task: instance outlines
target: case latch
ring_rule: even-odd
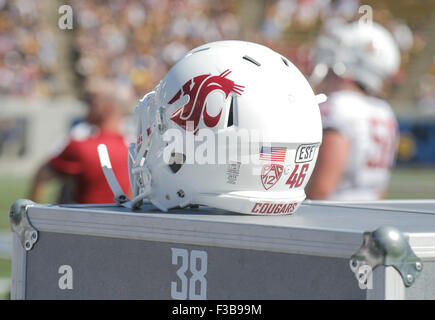
[[[10,209],[9,216],[11,224],[11,230],[17,234],[23,246],[26,251],[30,251],[35,243],[38,239],[38,232],[32,225],[27,215],[27,209],[31,206],[35,205],[36,203],[30,200],[24,199],[20,199],[13,204]]]
[[[396,228],[387,226],[383,226],[372,232],[365,232],[363,235],[363,243],[358,252],[352,255],[350,262],[351,269],[358,278],[365,275],[361,274],[361,270],[367,270],[369,266],[372,270],[381,265],[394,267],[399,272],[406,287],[412,286],[423,269],[423,264],[421,259],[415,255],[410,245],[407,237]]]

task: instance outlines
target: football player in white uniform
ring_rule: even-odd
[[[376,23],[366,24],[356,22],[331,29],[318,39],[316,51],[316,65],[311,79],[313,85],[317,85],[318,91],[328,94],[328,101],[320,105],[324,133],[316,167],[306,188],[307,198],[321,200],[374,200],[381,199],[385,196],[395,158],[396,149],[398,141],[398,125],[394,114],[389,104],[378,96],[388,79],[397,72],[400,64],[400,52],[392,37],[388,31]]]

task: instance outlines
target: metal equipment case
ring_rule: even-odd
[[[305,202],[293,216],[254,216],[234,214],[214,209],[206,208],[172,210],[168,213],[162,213],[149,205],[144,205],[141,211],[134,212],[114,205],[42,205],[20,200],[12,206],[10,215],[13,229],[12,299],[281,299],[435,299],[435,200],[408,201],[346,202]],[[383,226],[398,228],[423,266],[413,274],[412,285],[407,287],[397,268],[383,264],[374,269],[367,289],[360,289],[361,285],[351,268],[350,258],[361,248],[365,232],[373,231]]]

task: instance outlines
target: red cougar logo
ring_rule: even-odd
[[[197,127],[203,113],[203,119],[206,126],[211,127],[216,126],[220,119],[222,112],[222,107],[220,108],[220,112],[215,116],[210,116],[207,112],[207,106],[205,102],[208,95],[215,90],[220,90],[224,92],[226,100],[231,92],[234,92],[240,95],[242,94],[244,86],[237,85],[232,80],[225,78],[231,73],[228,69],[218,76],[213,76],[209,74],[201,75],[195,77],[187,81],[168,103],[170,105],[179,100],[181,96],[187,95],[189,98],[188,102],[178,109],[172,114],[171,119],[185,130],[192,130],[192,128],[187,128],[187,122],[190,121],[194,123],[193,131],[197,133]]]

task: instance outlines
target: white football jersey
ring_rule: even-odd
[[[379,199],[383,191],[387,188],[395,158],[398,141],[398,125],[394,114],[389,104],[385,101],[378,98],[368,96],[352,91],[339,91],[333,93],[328,97],[328,101],[320,105],[324,130],[331,129],[338,131],[350,140],[350,153],[345,171],[336,191],[331,195],[330,200],[374,200]]]

